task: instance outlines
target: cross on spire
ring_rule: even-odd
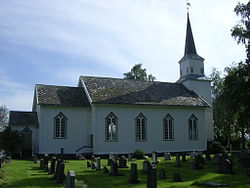
[[[189,8],[191,5],[189,2],[189,0],[186,0],[186,3],[187,13],[189,13]]]

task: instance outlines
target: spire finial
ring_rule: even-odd
[[[186,0],[186,6],[188,15],[189,13],[189,8],[191,5],[189,2],[189,0]]]

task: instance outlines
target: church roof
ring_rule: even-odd
[[[114,78],[96,77],[80,76],[80,80],[84,83],[91,99],[93,104],[117,104],[140,105],[152,105],[175,106],[188,106],[205,107],[209,107],[209,105],[195,93],[187,89],[183,84],[179,83],[158,82],[131,80]]]
[[[187,16],[187,23],[186,36],[185,51],[184,55],[193,54],[197,54],[196,51],[194,40],[193,36],[190,22],[189,17],[189,13]]]
[[[26,126],[38,126],[38,121],[37,114],[36,112],[32,112],[16,111],[10,111],[9,116],[9,125]]]
[[[37,104],[42,105],[46,105],[65,106],[69,107],[82,106],[80,107],[85,106],[85,107],[90,105],[87,97],[82,87],[73,87],[63,86],[45,85],[37,84],[36,87],[35,91],[37,96]]]

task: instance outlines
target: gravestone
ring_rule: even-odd
[[[155,166],[152,166],[151,163],[148,167],[147,178],[147,188],[157,188],[157,171]]]
[[[234,174],[233,171],[233,165],[232,161],[229,160],[231,159],[224,157],[222,157],[221,162],[219,168],[219,173],[224,174]]]
[[[152,164],[157,164],[158,163],[157,158],[157,152],[154,151],[152,154]]]
[[[137,164],[135,163],[131,163],[130,177],[129,182],[129,183],[134,184],[139,183],[138,179]]]
[[[180,155],[182,156],[182,162],[186,162],[187,161],[185,152],[184,154]]]
[[[96,167],[94,163],[92,161],[91,163],[91,169],[96,169]]]
[[[112,160],[110,170],[110,175],[113,176],[118,176],[119,175],[118,172],[118,165],[116,161]]]
[[[197,154],[195,157],[195,162],[196,160],[199,164],[204,165],[205,163],[205,161],[203,157],[201,156],[203,155]]]
[[[206,149],[205,154],[206,160],[209,161],[211,160],[210,152],[207,150]]]
[[[66,188],[75,188],[74,184],[75,182],[75,172],[73,170],[69,170],[71,171],[68,171],[66,179]]]
[[[53,158],[52,156],[51,164],[50,165],[49,174],[53,174],[55,170],[56,159],[55,155]]]
[[[150,164],[151,163],[147,160],[143,161],[143,170],[142,168],[143,172],[143,173],[147,173],[148,172],[148,168]]]
[[[91,164],[88,160],[87,163],[87,168],[91,168]]]
[[[132,161],[132,153],[128,153],[128,161]]]
[[[34,161],[32,162],[37,163],[37,156],[38,155],[34,154]]]
[[[182,182],[180,174],[175,172],[173,175],[173,181],[176,182]]]
[[[100,170],[101,168],[101,159],[102,158],[98,157],[96,159],[97,167],[96,165],[96,170]]]
[[[59,165],[57,177],[56,181],[57,179],[57,183],[63,183],[63,181],[65,178],[64,170],[65,166],[64,162],[60,162]]]
[[[57,179],[59,168],[61,161],[62,163],[61,159],[58,159],[56,162],[56,166],[54,174],[55,175],[51,178],[53,179]]]
[[[48,164],[49,158],[48,154],[45,154],[44,157],[44,169],[47,173],[49,170]]]
[[[40,169],[42,169],[42,171],[45,167],[44,160],[42,157],[40,160]]]
[[[166,179],[165,169],[164,171],[164,169],[160,169],[159,172],[159,179]]]
[[[191,152],[190,154],[190,158],[193,159],[195,158],[196,154],[196,152]]]
[[[171,156],[170,153],[164,153],[164,160],[171,160]]]
[[[127,160],[125,156],[121,156],[123,157],[120,157],[119,162],[119,168],[128,168],[127,164]]]
[[[176,162],[175,167],[181,167],[180,156],[180,154],[178,152],[175,157],[176,157]]]
[[[103,169],[103,173],[106,173],[104,174],[109,173],[109,171],[106,166],[105,165]]]

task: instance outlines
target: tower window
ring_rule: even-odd
[[[193,73],[193,67],[190,67],[190,72]]]

